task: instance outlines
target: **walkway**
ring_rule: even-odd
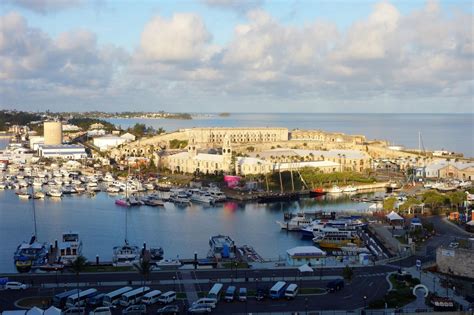
[[[192,274],[192,270],[184,270],[180,272],[182,282],[184,290],[186,294],[188,305],[191,305],[194,301],[198,300],[198,295],[194,284],[194,280]]]

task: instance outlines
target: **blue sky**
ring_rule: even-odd
[[[348,1],[238,1],[234,0],[160,1],[6,0],[0,7],[5,38],[4,49],[0,51],[4,64],[0,63],[1,107],[62,107],[99,109],[101,105],[125,110],[140,97],[140,110],[152,110],[157,106],[165,110],[212,111],[217,108],[229,111],[254,111],[395,112],[399,110],[420,112],[472,112],[472,59],[473,43],[472,27],[462,21],[472,22],[473,7],[471,1]],[[21,32],[17,39],[10,33],[16,31]]]

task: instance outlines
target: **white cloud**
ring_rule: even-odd
[[[24,8],[40,14],[45,14],[49,13],[63,10],[79,6],[84,2],[81,0],[6,0],[6,3],[9,3],[18,7]]]
[[[252,9],[256,8],[261,7],[264,1],[262,0],[202,0],[207,6],[214,8],[226,10],[230,10],[234,11],[238,13],[244,13]]]
[[[140,48],[147,59],[153,61],[174,62],[194,60],[199,60],[206,57],[207,48],[212,38],[211,34],[207,30],[201,18],[194,14],[181,13],[175,14],[170,19],[166,19],[160,16],[155,16],[151,21],[146,24],[141,36],[141,44]]]

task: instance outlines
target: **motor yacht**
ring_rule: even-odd
[[[285,229],[289,231],[298,231],[305,227],[306,227],[311,224],[312,220],[306,216],[303,212],[299,212],[296,216],[292,217],[289,221],[277,221],[276,223],[280,225],[281,229]]]

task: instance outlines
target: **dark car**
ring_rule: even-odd
[[[257,301],[261,301],[263,300],[267,297],[268,291],[267,289],[258,289],[256,293],[256,299]]]
[[[101,306],[103,302],[103,300],[106,294],[105,293],[101,293],[97,295],[94,295],[96,296],[90,298],[87,303],[92,306],[99,305]]]
[[[157,314],[170,314],[175,315],[179,314],[179,312],[180,310],[178,305],[167,305],[157,310]]]
[[[344,288],[344,281],[341,279],[337,279],[339,280],[334,280],[329,282],[327,285],[327,290],[330,292],[335,292],[340,290]]]

